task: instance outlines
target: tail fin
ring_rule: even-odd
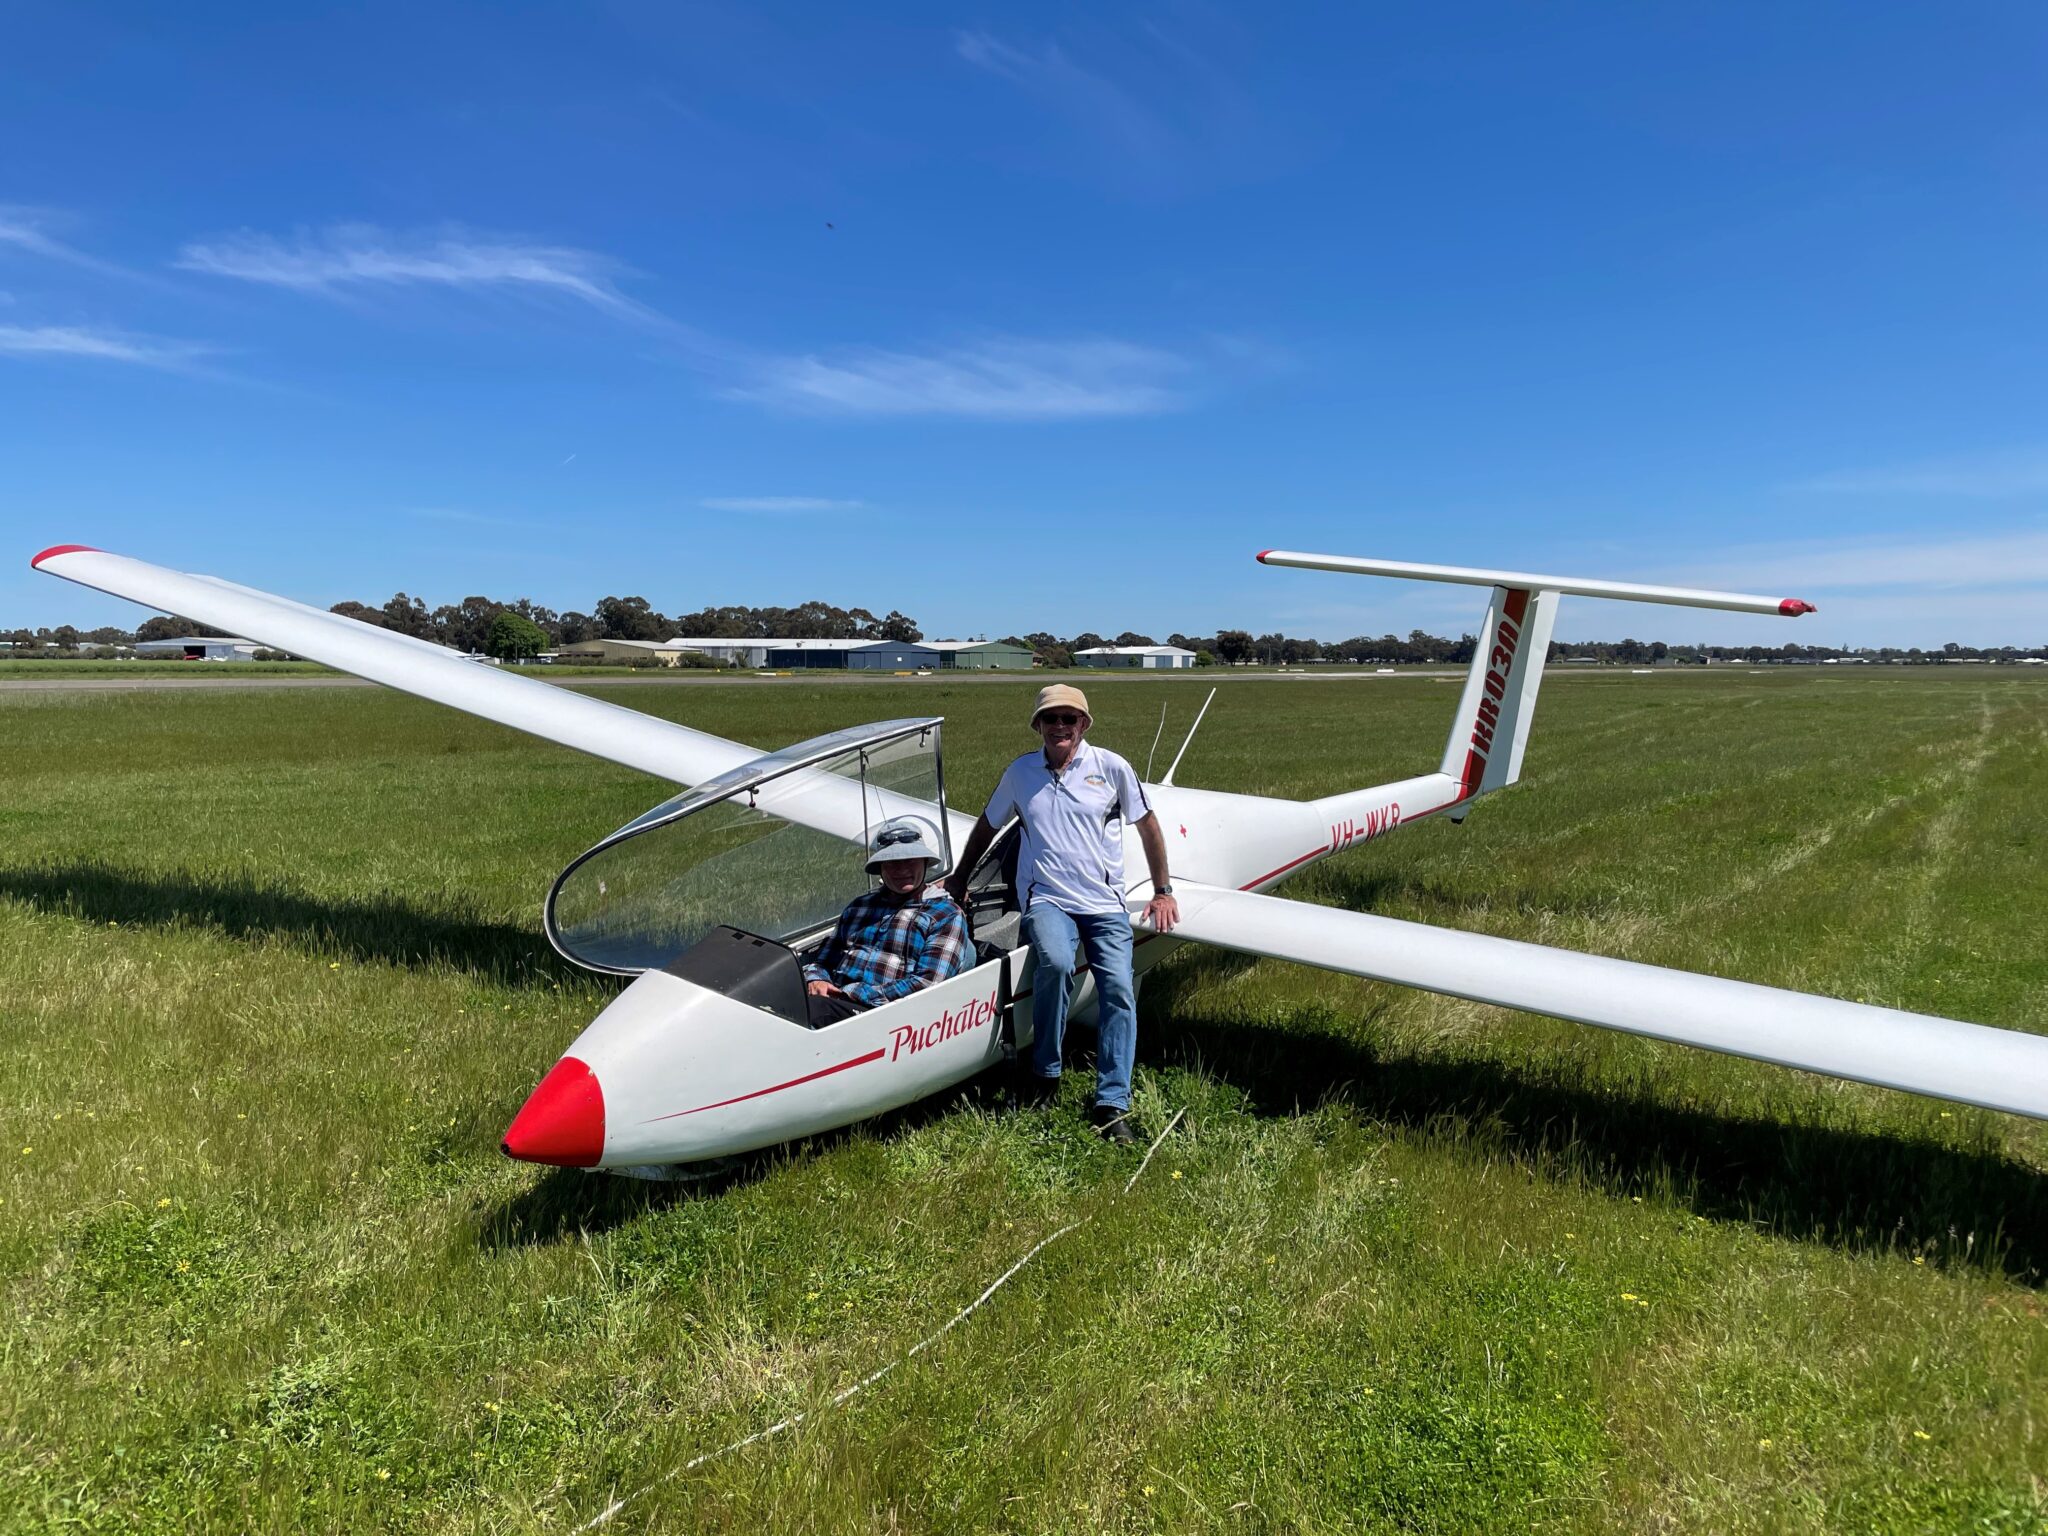
[[[1455,798],[1445,809],[1452,820],[1462,820],[1474,798],[1518,781],[1558,605],[1569,594],[1794,617],[1817,610],[1804,600],[1534,574],[1268,550],[1256,557],[1268,565],[1398,577],[1492,587],[1491,598],[1440,770],[1457,785]]]
[[[1560,597],[1556,590],[1496,586],[1493,591],[1439,771],[1459,781],[1458,802],[1447,814],[1461,821],[1472,799],[1518,781]]]

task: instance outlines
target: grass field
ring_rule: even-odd
[[[0,1528],[97,1531],[570,1531],[637,1489],[611,1531],[2048,1531],[2047,1140],[2035,1124],[1275,964],[1184,950],[1145,991],[1138,1104],[1153,1126],[1188,1115],[1127,1198],[1133,1159],[1081,1129],[1079,1076],[1054,1110],[1012,1116],[979,1090],[767,1158],[718,1187],[649,1186],[507,1163],[495,1142],[518,1103],[612,989],[554,962],[537,933],[540,895],[568,858],[669,791],[650,780],[385,692],[0,693],[0,968],[6,1114]],[[2048,1019],[2048,679],[1961,668],[1907,675],[1699,674],[1561,682],[1546,692],[1522,787],[1483,803],[1463,828],[1427,822],[1317,868],[1287,895],[2026,1029]],[[1247,682],[1223,691],[1180,775],[1197,786],[1310,796],[1434,766],[1455,687],[1397,678],[1370,685]],[[616,699],[766,746],[897,712],[945,711],[955,801],[972,807],[1027,738],[1017,685],[630,689]],[[1143,761],[1164,695],[1183,730],[1198,693],[1090,679],[1103,741]],[[824,1400],[928,1334],[1043,1236],[1087,1216],[967,1324],[838,1410]],[[807,1407],[804,1426],[683,1474],[685,1462]]]

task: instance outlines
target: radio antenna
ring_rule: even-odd
[[[1160,782],[1164,786],[1172,786],[1174,778],[1174,774],[1216,694],[1216,689],[1212,687],[1188,733],[1165,776]]]
[[[1151,767],[1163,730],[1167,709],[1166,701],[1162,698],[1162,704],[1159,723],[1155,731],[1155,738],[1148,756],[1145,779],[1150,780]]]

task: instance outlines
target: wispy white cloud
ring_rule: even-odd
[[[435,237],[398,237],[367,224],[348,224],[285,241],[252,231],[184,246],[176,263],[182,269],[331,297],[378,286],[437,286],[451,289],[517,291],[566,297],[618,317],[642,323],[663,323],[658,313],[625,296],[615,284],[624,269],[608,257],[584,249],[482,237],[455,231]]]
[[[809,413],[872,416],[936,415],[1020,422],[1161,413],[1186,404],[1191,362],[1175,352],[1109,338],[1042,340],[998,336],[953,346],[916,349],[869,348],[806,354],[768,354],[692,330],[629,298],[618,286],[624,266],[593,250],[453,234],[398,238],[369,225],[350,224],[285,240],[254,232],[185,245],[176,264],[182,269],[331,298],[359,294],[381,287],[433,287],[451,290],[513,292],[560,297],[657,331],[726,397]],[[772,511],[832,510],[838,505],[798,506],[802,498],[733,498],[716,510]],[[1206,349],[1227,366],[1242,366],[1219,339]]]
[[[701,499],[698,505],[711,510],[748,513],[786,513],[845,511],[863,508],[866,503],[857,499],[841,499],[800,496],[763,496],[759,497],[714,497]]]
[[[727,391],[734,397],[819,413],[882,416],[945,415],[996,420],[1045,420],[1157,414],[1186,403],[1179,383],[1191,365],[1175,353],[1106,338],[1051,342],[998,338],[967,346],[921,352],[871,349],[830,356],[809,355],[766,360],[756,365],[754,380]]]
[[[107,328],[52,326],[0,326],[0,355],[21,357],[68,356],[131,364],[173,371],[188,371],[212,349],[200,345],[135,334]]]
[[[1673,567],[1651,579],[1730,590],[1781,592],[1804,596],[1840,590],[1878,588],[1911,589],[2007,588],[2048,584],[2048,528],[2016,530],[1987,535],[1850,543],[1842,541],[1801,541],[1726,551],[1710,560]]]
[[[74,266],[103,275],[134,281],[151,282],[140,274],[118,264],[101,259],[58,239],[52,232],[74,222],[71,217],[51,209],[16,205],[0,205],[0,251],[9,250]]]
[[[16,205],[0,205],[0,246],[45,258],[90,267],[104,267],[104,263],[54,238],[49,230],[60,221],[52,211]]]
[[[1889,467],[1835,472],[1790,483],[1780,489],[1793,492],[1854,496],[1990,499],[2048,495],[2048,449],[2028,448],[1987,454],[1929,460]]]
[[[1159,168],[1171,161],[1178,150],[1178,137],[1167,124],[1109,78],[1079,65],[1054,42],[1035,48],[1016,47],[988,33],[963,31],[956,35],[956,50],[962,59],[1032,93],[1053,110],[1073,120],[1091,136],[1127,157]]]
[[[1087,175],[1137,183],[1148,190],[1170,190],[1198,172],[1242,166],[1247,152],[1260,138],[1244,92],[1210,59],[1231,45],[1227,38],[1212,35],[1205,47],[1153,23],[1122,35],[1091,25],[1078,49],[1055,42],[1012,41],[985,31],[958,31],[954,37],[956,55],[966,63],[1002,81],[1035,102],[1050,122],[1073,138],[1071,163]]]
[[[41,211],[13,205],[0,205],[0,245],[55,259],[68,259],[77,253],[48,236],[46,227],[48,216]]]

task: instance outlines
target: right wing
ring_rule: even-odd
[[[1182,916],[1172,936],[1482,1002],[2027,1116],[2048,1119],[2048,1038],[2001,1029],[1246,892],[1176,881]]]
[[[469,660],[439,645],[211,577],[187,574],[83,546],[59,545],[34,557],[34,568],[146,606],[179,615],[679,784],[694,785],[751,761],[761,753],[742,744]]]

